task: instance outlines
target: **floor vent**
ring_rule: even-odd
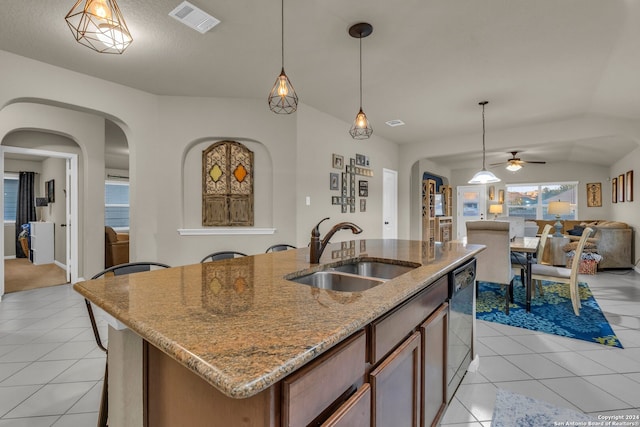
[[[181,22],[191,28],[203,34],[205,33],[220,23],[220,21],[187,1],[184,1],[168,14],[170,16]]]

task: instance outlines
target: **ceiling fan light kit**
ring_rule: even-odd
[[[482,139],[482,169],[473,176],[471,180],[468,181],[469,184],[482,184],[500,182],[501,180],[495,176],[492,172],[488,171],[485,166],[485,105],[488,104],[488,101],[483,101],[478,104],[482,106],[482,122],[483,126]]]

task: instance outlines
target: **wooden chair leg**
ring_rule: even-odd
[[[101,402],[99,411],[98,422],[97,427],[108,427],[108,359],[105,365],[105,372],[102,390]]]

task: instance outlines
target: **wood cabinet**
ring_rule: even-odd
[[[224,395],[198,376],[150,344],[145,342],[144,366],[145,427],[156,427],[182,425],[216,427],[235,425],[249,427],[303,427],[307,426],[346,427],[428,426],[438,422],[446,407],[447,326],[448,318],[447,300],[449,284],[446,274],[409,299],[282,380],[254,396],[244,399],[233,399]]]
[[[449,305],[445,302],[421,325],[420,329],[422,336],[422,401],[421,426],[425,427],[437,425],[445,411],[447,403],[447,346],[442,344],[447,342]]]
[[[422,231],[423,233],[422,240],[425,246],[427,260],[431,260],[435,259],[436,224],[435,205],[436,184],[435,180],[427,179],[423,181],[423,186],[422,190],[423,194],[422,209]]]
[[[365,370],[365,348],[366,341],[364,331],[360,331],[327,353],[286,378],[282,382],[282,425],[287,427],[306,426],[323,414],[336,400],[345,395],[354,384],[363,379]]]
[[[320,426],[324,427],[371,427],[371,389],[370,384],[366,383],[353,395],[326,421]]]
[[[453,204],[452,195],[453,197],[452,187],[449,185],[441,185],[440,191],[443,196],[443,214],[450,217],[453,216]]]
[[[54,222],[30,222],[30,253],[29,255],[31,262],[35,265],[54,263]]]
[[[439,217],[436,217],[436,230],[437,240],[444,243],[448,242],[452,240],[453,224],[453,218],[450,216],[443,216]]]
[[[372,390],[372,427],[415,427],[419,426],[420,401],[420,349],[421,337],[419,332],[415,332],[407,339],[375,369],[370,373],[370,379]]]

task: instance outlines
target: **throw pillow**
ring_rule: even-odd
[[[581,236],[585,228],[584,226],[575,225],[573,229],[567,231],[567,234],[575,236]]]

